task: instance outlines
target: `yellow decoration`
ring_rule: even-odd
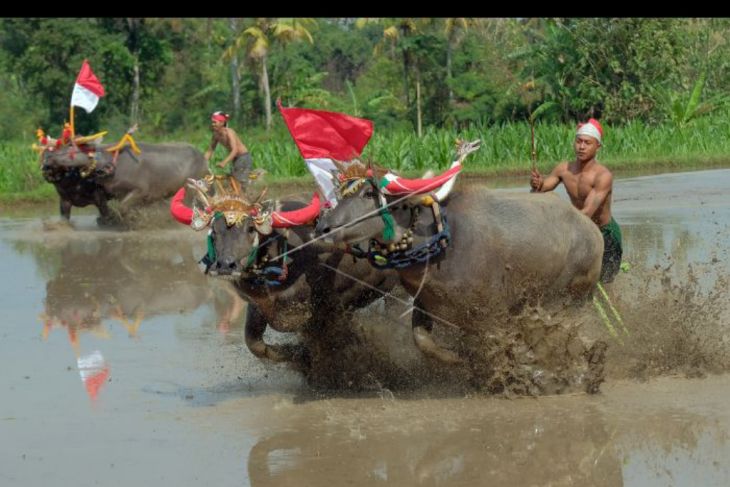
[[[86,144],[94,140],[98,139],[102,137],[108,133],[108,131],[104,131],[91,135],[87,136],[75,137],[73,141],[77,144]]]
[[[131,147],[133,152],[137,154],[141,154],[141,151],[132,137],[128,132],[122,138],[119,143],[112,147],[106,149],[106,151],[111,152],[119,151],[128,143]]]

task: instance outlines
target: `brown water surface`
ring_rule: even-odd
[[[619,178],[614,187],[614,214],[624,233],[624,258],[632,267],[606,289],[627,330],[612,339],[597,314],[588,316],[585,334],[609,342],[606,381],[597,395],[575,394],[509,399],[453,390],[435,384],[401,392],[374,385],[364,393],[314,390],[295,371],[255,360],[242,343],[245,305],[225,283],[204,277],[195,261],[205,253],[205,235],[167,222],[158,229],[148,223],[133,231],[98,230],[91,211],[74,212],[73,227],[62,226],[51,209],[0,218],[0,359],[0,486],[251,485],[255,486],[374,485],[471,486],[475,485],[730,486],[730,373],[730,323],[726,284],[730,271],[727,242],[730,232],[730,169]],[[403,365],[422,361],[410,341],[408,323],[384,317],[378,305],[358,314],[359,321],[379,324],[373,341],[392,351]],[[497,191],[524,191],[510,183]],[[267,340],[288,339],[267,333]]]

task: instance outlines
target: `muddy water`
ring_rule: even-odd
[[[618,179],[615,185],[614,213],[624,232],[625,259],[633,266],[606,289],[628,332],[612,338],[597,314],[585,331],[609,342],[607,379],[598,395],[577,394],[515,399],[454,392],[440,386],[406,392],[374,386],[366,394],[314,391],[294,372],[253,359],[243,343],[244,304],[223,283],[203,277],[194,261],[206,251],[201,235],[167,224],[161,230],[99,231],[90,212],[73,213],[74,228],[59,226],[53,212],[0,217],[0,455],[0,486],[78,485],[274,485],[632,485],[729,485],[730,379],[730,322],[725,281],[730,273],[727,245],[730,229],[730,169]],[[383,319],[377,306],[358,316],[362,322],[384,321],[378,340],[406,363],[418,362],[404,323]]]

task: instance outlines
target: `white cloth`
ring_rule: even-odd
[[[587,122],[580,127],[577,131],[576,136],[585,135],[590,136],[596,139],[600,145],[602,141],[601,134],[597,127],[593,124],[591,122]]]
[[[322,192],[325,199],[330,202],[331,206],[334,208],[337,204],[337,199],[334,178],[332,171],[337,169],[332,160],[328,158],[314,158],[310,159],[305,159],[308,168],[314,177]]]

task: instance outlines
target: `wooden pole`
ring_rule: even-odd
[[[534,121],[532,117],[530,117],[531,133],[531,151],[532,165],[532,169],[535,170],[536,168],[536,145],[535,140]]]
[[[72,140],[75,136],[75,132],[74,113],[74,105],[70,105],[70,122],[71,134],[71,138]]]

